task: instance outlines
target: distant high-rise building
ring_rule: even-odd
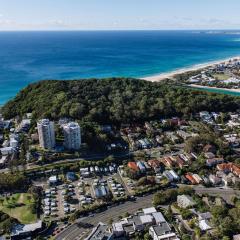
[[[52,149],[55,147],[55,136],[54,123],[50,121],[47,119],[43,119],[39,121],[38,121],[37,125],[39,138],[40,145],[42,148],[51,150]]]
[[[66,123],[63,127],[64,137],[64,145],[66,149],[73,150],[79,150],[81,145],[81,133],[79,124],[75,122],[71,122],[67,124]]]

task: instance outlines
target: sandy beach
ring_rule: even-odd
[[[177,74],[181,74],[186,72],[195,71],[209,67],[213,66],[214,65],[224,63],[234,59],[236,59],[240,60],[240,56],[235,56],[237,57],[232,57],[227,59],[217,60],[219,61],[214,61],[202,64],[198,64],[188,68],[184,68],[173,71],[172,72],[164,73],[152,76],[146,77],[141,78],[141,79],[154,82],[163,80],[167,78],[172,78]]]

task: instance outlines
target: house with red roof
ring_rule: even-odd
[[[128,162],[127,166],[129,166],[127,167],[134,171],[139,171],[139,169],[136,163],[134,162]]]
[[[196,180],[194,178],[191,173],[187,173],[185,176],[187,180],[188,180],[192,183],[190,184],[194,184],[193,185],[197,184]]]

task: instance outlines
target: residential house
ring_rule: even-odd
[[[225,186],[228,186],[232,184],[234,180],[233,181],[234,177],[233,173],[229,173],[231,174],[225,175],[222,177],[222,180]]]
[[[212,167],[218,164],[220,164],[224,162],[224,159],[220,157],[218,158],[213,157],[215,158],[210,158],[206,160],[206,164],[208,167]],[[211,152],[210,154],[212,154]]]
[[[204,146],[203,150],[205,153],[210,152],[215,154],[216,152],[216,147],[210,144],[208,144]]]
[[[145,171],[146,173],[146,169],[144,163],[140,161],[136,161],[138,162],[136,163],[138,168],[139,168],[140,172],[144,173]]]
[[[197,159],[198,157],[196,153],[192,152],[191,151],[190,155],[193,159]]]
[[[240,240],[240,234],[235,235],[233,236],[233,240]]]
[[[165,218],[163,216],[159,211],[158,213],[154,207],[150,207],[150,208],[143,209],[143,210],[129,217],[125,218],[118,222],[112,224],[112,228],[113,230],[114,236],[118,237],[123,236],[128,236],[132,235],[135,231],[142,231],[147,227],[152,226],[156,224],[161,224],[162,222],[166,222]]]
[[[179,239],[176,234],[172,232],[170,227],[167,222],[165,222],[158,225],[154,226],[153,226],[149,228],[149,234],[153,239],[154,240],[179,240]]]
[[[150,160],[148,161],[148,165],[149,165],[153,168],[156,173],[161,171],[161,162],[157,160]]]
[[[177,198],[177,202],[178,206],[182,208],[186,208],[194,206],[197,203],[192,199],[193,198],[187,195],[178,195]]]
[[[92,231],[90,234],[85,240],[110,240],[114,239],[113,232],[112,234],[107,225],[103,223],[101,221]]]
[[[185,177],[190,183],[194,185],[198,183],[197,182],[193,177],[191,173],[187,173],[185,176]]]
[[[147,171],[151,170],[151,166],[146,162],[141,162],[144,164],[145,168]]]
[[[211,213],[210,212],[206,212],[204,213],[198,213],[199,228],[203,231],[207,231],[213,228],[210,223],[210,221],[212,217]]]
[[[191,137],[191,134],[188,133],[182,130],[178,130],[177,133],[179,136],[185,140],[186,140]]]
[[[135,162],[128,162],[127,166],[129,166],[127,167],[134,171],[139,171],[139,168]]]
[[[175,179],[174,175],[169,171],[167,170],[163,172],[163,174],[168,180],[170,182],[174,181]]]
[[[240,178],[240,166],[236,165],[238,164],[230,163],[222,163],[224,164],[219,164],[217,165],[217,169],[226,173],[232,172],[234,174],[238,177]]]
[[[210,220],[212,218],[212,214],[209,212],[205,212],[203,213],[198,213],[198,217],[199,221],[202,220]]]
[[[222,183],[222,179],[212,174],[210,174],[209,177],[209,181],[214,185],[220,185]]]
[[[153,212],[151,213],[155,221],[155,224],[158,224],[166,222],[166,220],[162,214],[161,212]]]
[[[38,222],[30,224],[16,224],[13,226],[10,236],[11,234],[11,239],[27,239],[29,237],[36,237],[38,232],[43,228],[43,224],[41,220],[38,221]]]
[[[205,152],[204,155],[207,159],[211,159],[215,158],[215,154],[211,152]]]
[[[178,181],[180,178],[177,173],[173,170],[170,170],[169,172],[173,177],[175,181]]]
[[[232,167],[232,169],[231,169],[234,174],[240,178],[240,167],[235,164],[233,164]]]
[[[207,231],[212,229],[212,226],[211,226],[209,221],[207,220],[200,220],[199,223],[199,228],[203,231]]]
[[[233,164],[225,163],[221,163],[223,164],[218,164],[216,168],[220,171],[222,171],[227,174],[228,173],[232,172],[231,171],[231,165]]]
[[[13,154],[14,150],[14,148],[12,147],[3,147],[5,148],[0,148],[1,154],[4,155],[9,155]]]
[[[0,160],[0,168],[3,168],[5,166],[8,161],[9,157],[6,155],[7,156],[2,156]]]
[[[135,231],[132,223],[129,223],[127,219],[123,219],[120,221],[112,224],[112,231],[114,235],[114,236],[118,237],[126,235],[130,235],[134,233],[134,231]],[[131,229],[129,229],[130,226]],[[128,231],[127,229],[128,228]]]
[[[176,143],[180,140],[179,139],[175,134],[176,133],[171,132],[167,132],[165,133],[168,138],[174,143]]]
[[[186,162],[190,162],[192,159],[193,158],[191,154],[185,153],[183,154],[181,154],[179,155],[181,159],[182,159]]]
[[[193,174],[192,177],[194,179],[196,183],[200,184],[203,180],[198,174]]]
[[[181,169],[186,166],[188,165],[180,156],[176,156],[175,159],[175,161],[179,168]]]
[[[174,163],[172,159],[169,157],[165,157],[163,158],[162,158],[161,162],[162,160],[162,162],[165,166],[170,168],[173,167]]]

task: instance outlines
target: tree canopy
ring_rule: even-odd
[[[72,80],[67,81],[49,80],[39,82],[31,84],[18,93],[16,97],[5,105],[2,109],[3,115],[7,118],[23,115],[28,112],[32,112],[35,118],[47,117],[53,119],[57,119],[61,117],[70,117],[75,119],[98,122],[99,123],[124,123],[149,120],[156,118],[171,116],[180,116],[205,110],[212,111],[233,111],[239,108],[240,104],[240,98],[222,94],[210,93],[178,86],[171,85],[164,83],[155,83],[137,79],[117,78],[106,79]]]

